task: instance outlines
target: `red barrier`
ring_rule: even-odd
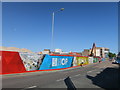
[[[50,54],[50,56],[72,56],[73,57],[75,55],[66,55],[54,54]]]
[[[33,72],[46,71],[50,71],[63,70],[73,68],[78,67],[82,67],[80,66],[71,66],[73,67],[63,68],[57,69],[53,69],[41,70],[35,70],[31,71],[19,72],[9,73],[1,74],[4,75],[9,74],[13,74],[26,73]],[[89,64],[85,64],[83,66],[87,65]]]
[[[56,54],[50,54],[50,56],[67,56],[78,57],[87,57],[89,56],[85,56],[77,55],[68,55]]]
[[[25,72],[26,70],[23,64],[18,52],[8,51],[0,51],[2,58],[1,56],[0,65],[2,62],[2,73],[0,73],[1,74],[3,74],[8,73],[6,74],[10,73],[9,74],[17,72]]]

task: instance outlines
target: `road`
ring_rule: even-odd
[[[2,81],[2,86],[3,90],[5,89],[3,88],[17,88],[17,90],[24,90],[34,88],[66,88],[68,87],[66,83],[65,84],[65,80],[68,76],[76,88],[100,88],[104,89],[109,88],[118,88],[118,66],[114,64],[113,64],[109,61],[102,61],[104,62],[93,64],[87,65],[82,67],[78,67],[70,69],[57,71],[48,71],[34,72],[18,74],[4,75],[3,74]]]

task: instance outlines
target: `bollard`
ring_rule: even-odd
[[[76,89],[74,85],[69,77],[69,75],[64,81],[66,85],[68,90],[76,90]]]

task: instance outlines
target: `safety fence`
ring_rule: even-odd
[[[59,69],[68,68],[76,66],[86,65],[99,62],[100,61],[105,61],[105,59],[104,58],[96,57],[81,56],[71,55],[57,55],[51,54],[53,55],[47,55],[32,53],[24,53],[20,52],[6,51],[0,51],[1,54],[0,63],[2,66],[2,72],[0,74],[6,74],[19,73],[31,71],[34,71],[39,70],[37,71],[44,70],[52,70]]]

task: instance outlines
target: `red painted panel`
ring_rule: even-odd
[[[0,61],[0,65],[2,62],[2,74],[9,73],[21,72],[25,72],[26,71],[21,59],[18,52],[6,51],[0,51],[1,54],[2,52],[1,56],[2,56]]]
[[[87,57],[89,56],[85,56],[77,55],[67,55],[55,54],[50,54],[50,56],[67,56],[78,57]]]

